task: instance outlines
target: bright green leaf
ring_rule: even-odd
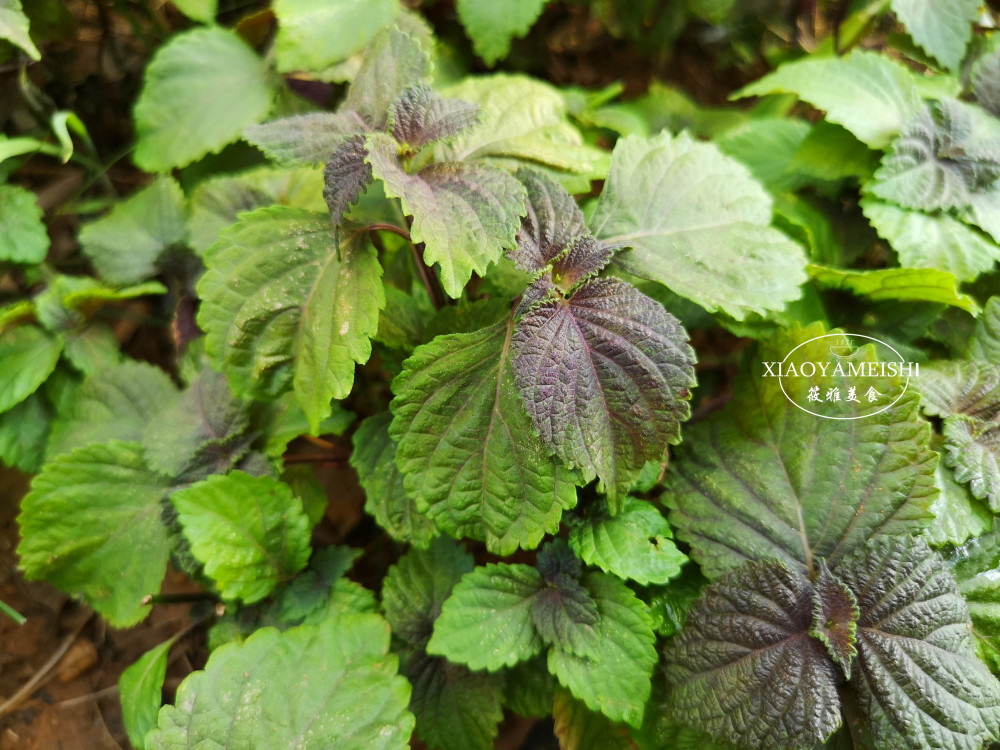
[[[205,573],[215,581],[223,599],[238,599],[248,604],[266,597],[278,583],[304,568],[310,555],[310,525],[299,500],[287,485],[267,477],[253,477],[239,470],[224,476],[216,475],[173,494],[171,498],[195,558],[204,565]]]
[[[981,3],[977,0],[892,0],[891,8],[916,43],[951,71],[957,71],[965,55],[965,51],[972,34],[972,26],[979,18]]]
[[[175,640],[171,639],[160,644],[145,653],[122,673],[119,679],[118,690],[122,708],[122,719],[131,743],[135,747],[141,749],[146,747],[144,740],[147,733],[156,727],[157,715],[162,704],[162,690],[165,679],[168,653]]]
[[[218,11],[218,0],[172,0],[173,4],[186,16],[191,19],[202,23],[212,23]]]
[[[650,678],[657,660],[651,621],[645,606],[623,582],[612,576],[599,572],[591,572],[584,577],[584,584],[596,602],[601,617],[594,626],[601,648],[599,655],[593,660],[570,654],[558,648],[551,649],[548,658],[549,668],[568,689],[591,709],[613,720],[637,726],[641,723],[645,705],[650,693]]]
[[[860,202],[864,213],[880,236],[887,241],[898,254],[900,265],[905,267],[936,269],[950,272],[960,281],[974,280],[979,274],[991,270],[1000,258],[1000,246],[961,222],[944,213],[930,214],[905,208],[866,197]]]
[[[569,544],[585,563],[596,566],[613,575],[642,584],[662,584],[677,576],[687,558],[671,541],[672,533],[666,519],[650,503],[630,497],[625,500],[624,509],[614,517],[607,514],[606,508],[596,508],[581,520],[571,525]]]
[[[207,333],[206,349],[217,366],[224,369],[236,394],[272,400],[292,385],[314,433],[331,411],[331,399],[347,397],[353,384],[355,364],[366,362],[372,352],[369,337],[377,331],[378,312],[384,305],[380,265],[365,232],[341,230],[339,249],[328,216],[282,207],[260,209],[242,217],[238,224],[223,232],[218,242],[206,256],[207,271],[197,285],[202,301],[197,320]]]
[[[187,232],[183,193],[171,177],[160,177],[151,185],[139,191],[115,206],[108,215],[84,227],[80,234],[82,252],[91,259],[102,279],[119,284],[137,283],[156,274],[156,261],[165,250],[186,240]]]
[[[801,175],[787,168],[812,130],[812,126],[806,121],[788,118],[761,118],[750,120],[719,135],[714,141],[723,153],[743,163],[750,171],[754,178],[774,192],[794,190],[809,181]]]
[[[263,119],[270,108],[275,93],[266,64],[235,32],[217,27],[195,29],[178,33],[157,50],[146,69],[143,87],[135,106],[134,114],[138,139],[133,157],[136,164],[146,171],[161,172],[189,164],[207,154],[216,152],[237,138],[245,127]]]
[[[38,473],[44,461],[47,441],[49,437],[52,418],[50,405],[40,392],[36,392],[9,410],[0,414],[0,461],[9,466],[15,467],[26,473]]]
[[[885,55],[872,51],[856,51],[844,57],[808,58],[783,64],[778,70],[739,90],[733,97],[760,96],[779,93],[790,93],[826,112],[829,121],[843,126],[871,148],[884,149],[920,106],[920,96],[909,72],[904,66]]]
[[[61,340],[38,327],[33,325],[22,325],[0,334],[0,413],[8,410],[35,392],[54,370],[59,358],[62,347]]]
[[[805,280],[805,255],[798,245],[770,226],[772,201],[743,165],[721,154],[714,145],[694,141],[686,133],[675,138],[665,132],[650,139],[631,137],[619,140],[612,157],[612,167],[590,224],[595,235],[609,244],[623,245],[632,249],[616,256],[615,263],[631,274],[659,282],[711,311],[722,310],[741,320],[751,313],[778,310],[801,295],[799,287]]]
[[[457,0],[456,7],[460,21],[471,39],[476,52],[490,67],[508,54],[512,38],[525,36],[537,20],[548,0],[499,0],[495,2],[477,2],[477,0]]]
[[[365,509],[390,536],[399,541],[409,543],[418,548],[426,548],[437,534],[434,524],[428,517],[418,512],[415,501],[409,496],[404,487],[404,476],[397,466],[396,459],[397,450],[396,443],[389,437],[389,425],[393,418],[387,411],[364,420],[354,434],[350,463],[357,473],[361,485],[365,492]]]
[[[158,728],[146,738],[150,750],[193,750],[200,748],[294,747],[298,750],[406,750],[414,722],[406,707],[411,692],[405,680],[397,675],[397,658],[389,652],[389,629],[384,620],[372,614],[351,614],[324,621],[317,626],[306,625],[280,632],[273,628],[261,628],[245,641],[222,646],[213,652],[204,670],[189,675],[178,689],[176,704],[160,709]]]
[[[5,39],[24,50],[31,58],[37,61],[41,59],[41,54],[31,39],[29,32],[29,21],[23,12],[21,0],[0,0],[0,39]]]
[[[557,531],[561,512],[575,504],[574,474],[549,456],[534,431],[515,384],[509,354],[510,322],[470,333],[440,336],[415,351],[393,383],[395,395],[391,407],[395,416],[389,432],[398,442],[396,463],[405,475],[405,490],[440,529],[456,537],[467,536],[483,540],[497,554],[509,554],[519,547],[534,548],[545,534]]]
[[[397,0],[368,0],[361,2],[354,0],[276,0],[272,9],[278,21],[278,30],[275,42],[275,51],[278,69],[283,72],[302,71],[319,72],[359,51],[381,29],[391,23],[400,9]]]
[[[976,327],[969,345],[969,356],[973,359],[1000,365],[1000,294],[990,298],[984,306],[982,314],[976,323]]]
[[[974,314],[978,313],[978,306],[974,299],[958,290],[957,280],[953,274],[932,268],[892,268],[876,270],[843,270],[813,264],[809,266],[810,275],[821,287],[853,293],[873,301],[908,301],[936,303],[953,306]]]
[[[958,583],[958,591],[966,601],[972,623],[973,640],[980,657],[990,668],[994,674],[1000,676],[1000,577],[996,572],[1000,565],[1000,529],[994,520],[991,530],[977,539],[973,539],[955,550],[949,560]]]
[[[141,621],[151,608],[143,603],[143,596],[158,593],[169,555],[167,532],[161,520],[161,503],[171,480],[153,473],[144,464],[140,443],[115,441],[87,446],[49,461],[32,483],[31,492],[23,499],[18,520],[23,538],[17,550],[27,579],[45,579],[72,595],[82,596],[115,627],[126,627]]]
[[[928,541],[937,546],[951,544],[958,545],[963,543],[971,537],[977,537],[989,531],[992,526],[993,517],[988,508],[973,498],[968,488],[956,481],[953,471],[947,467],[944,461],[940,459],[935,470],[935,484],[939,491],[930,508],[935,517],[927,529]]]
[[[474,670],[486,669],[491,672],[529,658],[542,651],[544,645],[532,622],[531,607],[534,595],[545,585],[537,570],[522,564],[490,564],[467,573],[454,588],[451,596],[446,600],[434,625],[434,632],[427,646],[427,653],[444,656],[450,661],[463,664]]]
[[[42,220],[43,212],[38,204],[35,194],[14,184],[0,184],[0,261],[29,264],[38,264],[45,260],[49,246],[49,239],[45,225]],[[2,21],[4,10],[0,6],[0,29],[2,29]]]

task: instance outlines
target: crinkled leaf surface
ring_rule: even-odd
[[[398,27],[394,27],[378,32],[366,49],[361,66],[351,85],[342,111],[355,113],[371,130],[382,131],[387,129],[390,107],[406,89],[429,78],[432,68],[429,54],[416,35],[410,34]]]
[[[427,516],[419,512],[415,502],[407,493],[404,484],[404,476],[396,463],[397,445],[390,437],[388,430],[393,416],[387,411],[364,420],[353,435],[353,450],[349,461],[358,475],[360,483],[365,492],[365,511],[375,517],[378,524],[396,540],[409,543],[419,548],[426,548],[437,534],[434,524]]]
[[[965,54],[966,47],[972,35],[972,25],[979,17],[979,0],[892,0],[891,8],[916,43],[951,71],[957,70]]]
[[[198,28],[176,34],[156,52],[146,69],[143,87],[135,106],[134,114],[138,139],[133,157],[137,165],[149,172],[163,172],[175,167],[184,166],[211,152],[216,152],[239,136],[245,127],[264,118],[271,106],[274,90],[266,63],[234,32],[215,26],[208,28]]]
[[[412,239],[425,245],[424,257],[427,263],[440,265],[442,286],[451,297],[458,298],[473,272],[484,276],[489,264],[498,260],[503,250],[515,247],[515,232],[524,213],[524,188],[513,176],[498,168],[472,162],[451,162],[431,164],[412,175],[405,173],[398,159],[396,142],[387,136],[375,133],[367,138],[368,161],[375,176],[384,182],[387,196],[400,198],[406,215],[413,216]]]
[[[164,176],[114,207],[106,216],[84,227],[80,234],[81,249],[91,260],[102,279],[119,284],[133,284],[155,275],[157,261],[163,251],[186,240],[187,231],[183,192],[172,178]]]
[[[988,664],[994,674],[1000,676],[1000,574],[1000,528],[992,518],[992,529],[977,539],[973,539],[955,550],[950,560],[952,570],[958,582],[958,591],[966,601],[972,623],[973,642],[981,659]]]
[[[579,467],[588,481],[597,476],[616,509],[647,460],[661,461],[668,445],[679,440],[679,424],[689,415],[689,387],[693,386],[693,352],[687,343],[685,330],[662,306],[618,279],[599,279],[588,282],[567,299],[552,292],[521,315],[513,335],[514,370],[524,403],[544,443],[569,465]]]
[[[0,333],[0,413],[8,410],[36,391],[55,369],[63,346],[61,340],[35,325],[23,325]]]
[[[351,614],[331,618],[315,626],[305,625],[282,632],[263,627],[243,642],[224,645],[213,652],[205,669],[189,675],[178,689],[176,704],[161,709],[156,730],[149,735],[147,745],[153,750],[193,750],[197,748],[282,747],[318,750],[333,747],[345,750],[405,750],[414,725],[413,717],[406,708],[411,693],[408,683],[397,675],[397,657],[389,653],[389,627],[381,617],[369,614]]]
[[[969,344],[969,356],[973,359],[1000,365],[1000,294],[990,298],[984,306],[982,313],[977,321],[973,336]]]
[[[1000,511],[1000,422],[981,420],[959,414],[945,420],[943,431],[947,453],[945,460],[948,465],[954,467],[955,477],[958,481],[969,484],[974,497],[987,500],[991,508],[996,512]]]
[[[150,467],[168,476],[193,481],[214,473],[224,473],[246,453],[253,436],[246,434],[250,421],[251,403],[233,396],[225,376],[206,367],[192,384],[177,398],[171,399],[148,421],[142,435],[146,458]]]
[[[1000,50],[994,50],[981,56],[972,67],[970,79],[972,93],[977,103],[996,117],[1000,111]]]
[[[339,226],[350,205],[356,203],[372,178],[372,168],[365,160],[367,153],[364,135],[354,135],[344,140],[327,160],[324,170],[324,184],[323,195],[331,215],[331,220],[335,226]]]
[[[439,145],[435,152],[438,161],[462,161],[470,159],[511,160],[515,167],[525,164],[533,164],[597,178],[604,175],[606,168],[606,153],[585,143],[579,131],[568,122],[565,101],[560,91],[547,83],[524,76],[504,74],[469,78],[443,92],[447,95],[476,105],[482,113],[480,123],[448,142]]]
[[[532,604],[532,620],[538,633],[546,644],[565,652],[589,659],[599,659],[603,644],[599,640],[595,627],[599,617],[597,606],[587,589],[572,576],[562,573],[546,578],[546,586],[536,594]]]
[[[49,238],[42,219],[43,213],[34,193],[13,184],[2,184],[0,188],[0,261],[30,264],[40,263],[45,260],[49,246]],[[4,11],[0,4],[0,37],[2,37],[2,19]]]
[[[821,642],[809,635],[813,611],[812,587],[805,575],[778,562],[748,562],[707,587],[691,610],[683,630],[670,644],[665,654],[667,679],[673,687],[668,702],[675,717],[711,735],[748,748],[789,748],[812,747],[828,738],[842,722],[837,689],[838,675]]]
[[[273,400],[291,384],[314,432],[331,411],[330,400],[347,396],[353,384],[355,363],[366,362],[371,352],[370,337],[377,331],[379,309],[384,306],[380,265],[364,231],[341,232],[339,249],[328,217],[290,208],[279,207],[256,210],[224,233],[206,258],[207,271],[197,285],[202,302],[197,320],[207,334],[206,349],[215,363],[225,371],[236,394]]]
[[[550,177],[540,171],[526,167],[518,170],[516,176],[526,188],[525,215],[516,234],[517,245],[507,253],[518,269],[530,272],[542,271],[554,258],[560,255],[573,240],[588,232],[584,217],[576,202],[563,187]]]
[[[145,653],[122,673],[119,679],[118,688],[122,710],[122,719],[132,745],[138,748],[145,748],[144,739],[147,733],[156,727],[157,715],[163,701],[162,692],[165,679],[168,653],[174,641],[171,639],[160,644]]]
[[[814,582],[812,620],[810,634],[824,644],[830,657],[843,671],[846,677],[850,678],[853,658],[857,655],[856,642],[856,630],[859,613],[855,596],[846,586],[831,573],[825,562],[821,560],[819,566],[819,572]]]
[[[898,255],[901,267],[938,269],[950,272],[960,281],[972,281],[982,273],[991,270],[1000,258],[1000,246],[972,228],[943,212],[929,213],[906,209],[893,204],[865,197],[861,202],[861,206],[872,227],[888,242]]]
[[[277,164],[288,167],[321,164],[328,160],[333,152],[349,137],[367,131],[367,126],[354,111],[337,112],[320,112],[297,115],[247,127],[243,132],[244,138],[262,151]]]
[[[401,656],[401,669],[413,686],[411,709],[416,716],[418,736],[429,745],[447,750],[490,750],[503,713],[501,685],[496,676],[471,672],[464,665],[453,664],[442,658],[425,655],[424,651],[442,604],[462,575],[473,569],[473,558],[449,540],[437,538],[426,551],[411,549],[389,570],[383,586],[383,606],[394,636],[405,644]]]
[[[161,521],[161,503],[171,480],[150,471],[144,463],[140,443],[115,441],[86,446],[48,462],[32,483],[31,492],[23,499],[18,520],[23,538],[18,548],[20,565],[29,579],[45,579],[70,594],[82,596],[115,627],[127,627],[140,621],[151,608],[141,603],[144,595],[158,593],[170,551],[165,528]]]
[[[921,407],[925,413],[944,418],[957,414],[961,414],[983,420],[996,420],[1000,415],[1000,365],[964,360],[935,360],[923,364],[916,385],[923,399]]]
[[[473,570],[464,576],[454,588],[451,596],[446,600],[434,625],[434,632],[427,646],[428,653],[444,656],[450,661],[463,664],[474,670],[485,669],[492,672],[530,658],[543,650],[544,644],[534,627],[531,613],[532,597],[546,585],[535,568],[520,564],[490,564]]]
[[[942,546],[947,544],[958,545],[962,544],[971,537],[979,537],[991,529],[993,522],[993,515],[987,506],[973,497],[969,487],[957,481],[953,469],[949,468],[942,458],[935,469],[935,483],[939,492],[930,509],[935,517],[929,526],[926,533],[929,542],[936,546]],[[945,452],[942,446],[935,444],[935,448],[941,455]]]
[[[767,377],[763,362],[779,362],[793,349],[823,332],[818,325],[776,335],[762,344],[737,385],[730,406],[688,429],[667,475],[664,500],[671,509],[670,521],[678,536],[692,545],[692,556],[712,578],[749,560],[778,559],[793,569],[814,571],[817,559],[825,557],[834,571],[840,559],[875,533],[920,534],[929,518],[928,507],[936,492],[933,483],[935,455],[929,448],[930,426],[917,418],[917,395],[910,389],[890,408],[862,419],[823,419],[801,410],[786,398],[776,377]],[[825,378],[818,372],[814,378],[799,378],[803,389],[815,384],[824,393],[830,386],[846,390],[851,377],[832,374]],[[829,339],[808,342],[799,351],[804,361],[825,361]],[[887,397],[900,394],[904,383],[887,378],[865,380]],[[863,405],[841,402],[844,417],[862,413]],[[874,361],[862,350],[855,355],[855,361]]]
[[[456,537],[468,536],[486,541],[489,548],[499,554],[509,554],[519,547],[533,548],[545,533],[555,533],[563,510],[576,504],[575,475],[550,456],[533,431],[515,384],[510,354],[510,320],[470,333],[439,336],[430,343],[417,348],[394,383],[392,437],[398,441],[396,461],[405,478],[405,490],[440,529]]]
[[[171,498],[195,558],[204,565],[205,574],[214,580],[222,597],[228,600],[237,599],[249,604],[265,598],[278,583],[304,568],[310,555],[310,525],[299,500],[287,485],[269,477],[253,477],[241,471],[234,471],[224,476],[215,475],[173,494]]]
[[[401,6],[394,0],[368,0],[360,4],[354,0],[275,0],[273,11],[278,20],[278,29],[275,41],[275,54],[278,68],[281,72],[304,71],[319,72],[359,51],[381,29],[389,24],[399,12]]]
[[[805,281],[805,255],[798,245],[770,226],[772,205],[770,197],[742,164],[722,154],[713,144],[695,142],[687,133],[674,138],[667,131],[651,138],[633,136],[619,140],[613,153],[610,173],[590,224],[595,236],[610,244],[633,248],[616,256],[615,263],[633,275],[657,281],[711,311],[721,310],[741,320],[749,313],[783,309],[786,303],[800,296],[799,286]]]
[[[22,8],[21,0],[0,0],[0,39],[4,39],[23,49],[31,58],[37,61],[41,59],[41,54],[31,39],[29,32],[29,21]]]
[[[396,140],[416,150],[431,142],[452,137],[474,125],[478,118],[478,108],[472,104],[458,99],[438,97],[427,84],[416,84],[405,91],[393,104],[389,114],[389,130]]]
[[[50,458],[78,447],[115,440],[140,441],[148,423],[177,398],[178,393],[169,376],[160,368],[130,359],[88,377],[67,407],[60,411],[54,423],[47,451]]]
[[[628,496],[619,515],[611,516],[605,506],[598,505],[583,518],[572,522],[568,543],[585,563],[599,567],[605,571],[624,579],[633,580],[642,585],[665,583],[679,574],[682,566],[688,558],[673,543],[671,530],[666,520],[651,503]]]
[[[968,608],[956,588],[956,581],[943,562],[921,538],[882,537],[857,550],[836,569],[837,575],[855,594],[861,614],[857,626],[857,666],[852,685],[877,747],[923,747],[955,750],[980,747],[985,739],[995,739],[1000,722],[1000,683],[974,654]]]
[[[781,93],[790,93],[826,112],[829,121],[843,126],[871,148],[884,149],[917,111],[920,106],[920,97],[913,77],[903,65],[877,52],[856,50],[843,57],[808,58],[783,64],[776,71],[741,89],[734,97],[758,96]]]
[[[650,694],[650,678],[657,660],[654,633],[646,607],[625,583],[613,576],[596,571],[584,575],[583,583],[597,604],[599,619],[594,627],[601,646],[599,654],[593,659],[577,656],[559,648],[551,648],[548,657],[549,670],[557,676],[559,682],[592,710],[601,713],[610,719],[637,726],[641,723],[645,706]]]
[[[957,100],[945,99],[927,104],[910,120],[883,159],[873,181],[868,187],[875,196],[908,208],[927,210],[966,207],[971,201],[971,194],[993,183],[1000,175],[1000,140],[977,133],[976,123],[987,115]]]
[[[456,7],[459,18],[473,44],[475,51],[487,64],[491,66],[508,54],[511,41],[514,37],[523,37],[537,20],[548,0],[501,0],[485,3],[474,0],[457,0]]]

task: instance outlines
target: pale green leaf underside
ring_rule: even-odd
[[[419,548],[426,548],[437,533],[434,523],[425,515],[419,512],[415,502],[406,491],[404,484],[404,476],[397,466],[396,458],[397,450],[396,443],[389,437],[389,426],[393,417],[388,411],[365,419],[354,434],[350,463],[357,473],[361,485],[365,492],[365,509],[390,536],[399,541],[409,543]]]
[[[977,501],[972,497],[968,488],[957,481],[952,470],[942,461],[938,462],[935,472],[935,483],[940,493],[933,502],[930,509],[935,517],[927,529],[928,540],[934,545],[941,546],[948,544],[960,545],[971,537],[978,537],[989,531],[993,522],[993,516],[985,505]]]
[[[980,1],[976,0],[892,0],[891,8],[916,43],[951,71],[956,71],[963,59],[967,45],[972,35],[972,25],[979,17]]]
[[[949,466],[954,467],[955,477],[959,482],[968,483],[974,497],[987,500],[993,512],[1000,512],[1000,422],[979,420],[959,414],[946,419],[943,431],[947,453],[944,460]]]
[[[0,0],[0,39],[5,39],[24,50],[31,58],[37,61],[41,59],[41,54],[31,39],[29,32],[29,21],[23,12],[21,0]]]
[[[178,689],[176,704],[160,709],[158,728],[148,736],[147,746],[153,750],[192,750],[204,748],[296,748],[300,750],[405,750],[415,721],[407,709],[411,688],[397,673],[397,656],[388,653],[389,629],[384,620],[372,614],[349,614],[329,619],[316,626],[302,626],[281,632],[269,627],[258,630],[244,642],[225,645],[213,652],[205,669],[188,676]]]
[[[982,273],[991,270],[1000,258],[1000,247],[987,237],[945,213],[929,214],[869,198],[861,200],[861,206],[872,227],[888,242],[898,255],[901,267],[936,269],[951,272],[960,282],[973,280]]]
[[[474,670],[487,669],[491,672],[527,659],[542,651],[544,645],[532,622],[531,606],[534,595],[545,585],[535,568],[519,564],[492,564],[476,568],[461,579],[445,603],[434,627],[434,633],[427,645],[428,653],[445,656],[451,661],[463,664]]]
[[[846,270],[813,264],[809,266],[809,273],[821,287],[851,292],[874,301],[898,301],[927,302],[953,306],[974,314],[980,311],[976,302],[971,296],[959,292],[958,281],[952,273],[932,268],[890,268],[874,270]]]
[[[43,214],[34,193],[12,184],[0,184],[0,261],[30,264],[36,264],[44,261],[49,247],[49,238],[42,218]],[[0,20],[4,12],[0,6]]]
[[[247,127],[243,133],[244,138],[262,151],[276,164],[286,167],[323,164],[347,137],[366,131],[368,127],[355,112],[348,111],[339,113],[320,112],[297,115]]]
[[[499,554],[510,554],[519,547],[535,548],[545,533],[556,533],[562,511],[576,504],[575,475],[549,456],[536,435],[516,389],[509,356],[509,324],[503,323],[471,333],[441,336],[416,350],[392,385],[396,395],[391,405],[395,416],[389,432],[398,442],[396,463],[405,475],[406,490],[443,531],[457,537],[468,536],[486,541],[489,548]]]
[[[216,152],[239,136],[245,127],[263,119],[271,107],[274,91],[266,63],[234,32],[218,27],[212,27],[180,32],[159,48],[145,71],[145,80],[134,111],[138,139],[133,157],[137,165],[150,172],[163,172],[175,167],[184,166],[211,152]]]
[[[299,500],[287,485],[269,477],[253,477],[240,470],[224,475],[214,475],[172,495],[171,500],[178,513],[178,518],[195,558],[204,565],[205,573],[216,582],[223,599],[238,599],[248,604],[264,598],[280,583],[305,567],[310,553],[310,525]]]
[[[920,106],[920,97],[912,77],[907,69],[887,56],[867,51],[855,51],[845,57],[812,58],[786,63],[770,74],[742,89],[733,96],[741,97],[783,93],[790,93],[826,112],[829,121],[843,126],[871,148],[884,149]]]
[[[147,733],[155,728],[157,715],[162,704],[162,691],[166,672],[168,652],[173,643],[172,639],[159,644],[145,653],[122,673],[118,685],[118,689],[122,710],[122,719],[132,745],[138,748],[146,747],[144,740]]]
[[[565,101],[560,91],[547,83],[524,76],[503,74],[480,77],[470,77],[444,91],[443,95],[475,104],[481,112],[480,124],[436,148],[435,155],[438,161],[461,161],[471,159],[512,159],[519,163],[536,164],[569,172],[597,177],[603,176],[606,166],[606,153],[595,147],[584,144],[581,134],[568,120]]]
[[[838,560],[875,533],[920,534],[929,517],[928,508],[934,494],[933,477],[935,454],[929,450],[930,426],[916,417],[918,398],[911,388],[890,408],[862,419],[823,419],[790,404],[774,377],[765,377],[761,362],[781,361],[795,346],[824,332],[818,325],[777,336],[761,346],[754,363],[738,384],[731,406],[689,429],[668,474],[665,501],[671,509],[670,520],[679,537],[692,544],[692,556],[712,578],[749,560],[776,559],[795,569],[813,570],[816,559],[823,556],[834,570]],[[826,361],[829,338],[806,343],[797,353],[810,361]],[[815,377],[798,380],[819,386],[821,393],[834,386],[846,392],[850,376]],[[903,382],[884,378],[864,381],[886,396],[900,394]],[[858,353],[859,362],[869,357]]]
[[[614,262],[633,275],[657,281],[709,310],[722,310],[740,320],[750,314],[778,310],[801,295],[799,287],[805,280],[805,255],[800,246],[770,226],[772,200],[741,163],[722,154],[714,145],[696,142],[684,133],[676,138],[665,132],[651,138],[632,136],[619,141],[614,151],[610,173],[590,224],[596,238],[633,249],[618,254]]]
[[[450,297],[459,298],[473,272],[485,276],[488,265],[497,261],[503,250],[515,247],[515,233],[525,212],[524,203],[525,190],[519,181],[502,169],[472,162],[433,163],[412,176],[403,170],[398,160],[396,142],[384,134],[374,134],[367,138],[368,161],[375,176],[384,182],[387,197],[400,197],[405,214],[413,216],[412,240],[425,243],[424,257],[427,263],[440,265],[442,285]]]
[[[370,0],[360,3],[355,0],[276,0],[273,9],[278,21],[278,30],[275,41],[275,53],[279,72],[299,71],[320,72],[360,50],[380,29],[389,24],[401,8],[395,0]]]
[[[158,593],[170,553],[166,530],[161,521],[161,503],[171,480],[152,473],[144,464],[140,443],[114,442],[87,446],[50,461],[33,481],[31,490],[22,502],[18,523],[23,537],[18,549],[21,566],[29,580],[44,578],[68,593],[82,596],[116,628],[137,624],[151,609],[142,603],[144,595]]]
[[[139,191],[114,207],[108,215],[84,227],[80,234],[81,249],[92,261],[101,278],[116,284],[132,284],[154,276],[156,269],[156,261],[164,250],[185,240],[187,233],[183,194],[178,184],[170,177],[160,177],[151,185]]]
[[[505,57],[509,51],[511,40],[515,37],[523,37],[530,29],[541,13],[548,0],[498,0],[494,2],[477,2],[477,0],[458,0],[456,7],[461,22],[472,42],[476,52],[489,66]]]
[[[210,23],[214,20],[218,7],[218,0],[172,0],[173,4],[185,15],[193,20],[205,23]]]
[[[671,539],[672,533],[666,520],[652,504],[629,496],[625,501],[623,510],[616,516],[597,514],[581,521],[571,529],[568,542],[583,562],[599,567],[606,572],[627,580],[633,580],[642,585],[667,583],[670,579],[678,575],[687,557],[679,551]]]
[[[602,647],[595,661],[554,648],[549,651],[548,666],[561,683],[592,710],[601,713],[610,719],[638,726],[642,721],[645,705],[650,693],[650,677],[657,660],[651,621],[644,604],[622,581],[612,576],[596,571],[585,575],[583,582],[597,603],[600,618],[594,627]]]
[[[257,209],[223,234],[206,258],[208,270],[198,283],[198,294],[203,300],[197,320],[207,333],[206,349],[213,360],[228,376],[236,394],[272,400],[292,385],[314,433],[322,420],[331,413],[331,399],[347,397],[353,384],[355,364],[366,362],[371,353],[370,337],[378,330],[378,312],[384,305],[380,266],[366,233],[342,231],[338,250],[328,216],[285,207]]]

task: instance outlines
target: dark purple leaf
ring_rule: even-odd
[[[527,214],[522,220],[516,236],[518,246],[507,253],[518,268],[530,272],[541,271],[576,238],[588,233],[583,215],[573,198],[563,188],[550,178],[534,170],[522,168],[515,174],[527,191],[526,204]]]
[[[552,268],[553,281],[560,289],[567,291],[589,276],[598,272],[609,262],[615,251],[614,247],[597,240],[588,234],[575,238],[564,251],[553,263]]]
[[[693,367],[694,355],[679,322],[654,301],[618,279],[601,279],[588,282],[567,299],[551,292],[525,311],[517,324],[513,339],[515,377],[525,405],[544,443],[570,466],[579,467],[588,481],[597,476],[613,507],[620,507],[625,494],[646,460],[662,461],[667,445],[679,439],[679,424],[689,415],[689,389],[694,383]],[[537,286],[552,286],[543,279],[526,292],[528,297],[538,297]]]
[[[856,625],[859,614],[855,598],[849,589],[830,572],[825,562],[821,560],[813,597],[813,621],[811,635],[823,643],[834,662],[841,667],[846,677],[850,678],[852,661],[857,653],[855,646],[856,636]]]
[[[367,153],[364,136],[359,135],[350,137],[341,144],[327,162],[324,171],[324,187],[323,194],[330,211],[332,223],[338,227],[348,207],[356,202],[372,178],[372,168],[365,160]]]
[[[390,131],[396,140],[416,149],[434,141],[450,138],[475,124],[477,120],[479,111],[476,106],[462,100],[438,97],[426,84],[417,84],[407,89],[393,104],[389,114]]]

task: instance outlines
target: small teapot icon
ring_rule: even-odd
[[[856,346],[851,338],[844,336],[839,344],[830,346],[829,350],[833,356],[842,359],[848,359],[852,357],[859,351],[859,347]]]

